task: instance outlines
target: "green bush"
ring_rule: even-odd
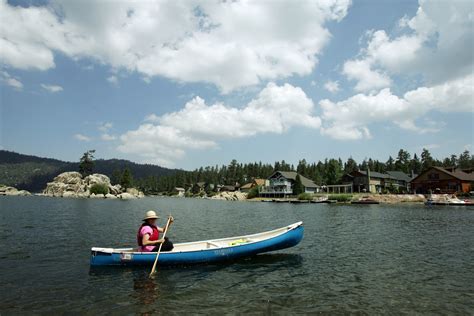
[[[109,193],[109,190],[107,185],[106,184],[98,183],[93,185],[92,185],[90,189],[90,193],[93,194],[102,194],[104,195]]]
[[[331,194],[333,195],[329,195],[328,199],[331,200],[336,200],[338,202],[347,202],[351,201],[353,196],[350,194]]]
[[[249,191],[247,195],[247,199],[251,199],[259,196],[259,186],[256,186],[254,187]]]
[[[313,195],[309,193],[302,193],[298,195],[298,200],[307,200],[309,201],[313,199]]]

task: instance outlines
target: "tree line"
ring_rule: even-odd
[[[419,157],[416,153],[412,156],[407,150],[400,149],[396,157],[391,156],[385,161],[368,158],[359,163],[351,157],[344,162],[340,159],[333,158],[311,163],[304,159],[300,160],[296,166],[283,161],[278,161],[273,164],[259,162],[249,163],[239,163],[234,159],[227,165],[202,167],[191,171],[177,170],[174,174],[163,176],[150,176],[133,180],[134,184],[147,194],[163,192],[170,192],[176,187],[191,188],[197,183],[202,182],[217,185],[229,185],[244,184],[256,178],[267,178],[275,171],[295,171],[312,180],[319,185],[325,185],[338,184],[344,174],[359,170],[368,170],[383,173],[387,171],[401,171],[407,174],[418,174],[433,166],[450,167],[457,167],[463,169],[474,169],[474,157],[467,149],[458,156],[454,154],[441,160],[433,158],[428,149],[423,149]],[[213,190],[207,186],[206,190]]]

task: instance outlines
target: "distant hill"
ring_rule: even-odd
[[[46,187],[46,183],[49,182],[60,173],[67,171],[78,171],[78,162],[67,162],[55,159],[20,154],[12,151],[0,150],[0,184],[11,186],[33,192],[40,192]],[[111,177],[114,170],[121,170],[128,168],[135,179],[144,178],[150,176],[162,176],[174,174],[176,170],[149,164],[138,164],[127,160],[117,159],[95,160],[94,172],[104,174]]]

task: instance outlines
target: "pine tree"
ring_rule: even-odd
[[[131,188],[132,187],[133,179],[132,175],[129,169],[127,168],[123,171],[122,176],[120,181],[120,185],[121,185],[123,189]]]
[[[464,169],[468,169],[473,167],[471,164],[472,158],[469,151],[467,150],[466,150],[461,154],[459,155],[458,164],[459,164],[459,168]]]
[[[93,171],[94,163],[93,159],[94,159],[93,153],[94,155],[95,151],[96,150],[88,150],[88,151],[84,153],[82,157],[80,159],[79,167],[79,171],[83,177],[90,175]]]
[[[294,195],[298,195],[304,192],[304,187],[301,181],[301,180],[299,173],[296,177],[295,182],[293,186],[293,193]]]
[[[424,171],[430,168],[435,165],[435,162],[427,148],[423,148],[421,156],[421,162],[422,166],[421,171]]]

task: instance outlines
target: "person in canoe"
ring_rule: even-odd
[[[166,236],[163,240],[159,238],[160,234],[164,232],[164,228],[156,227],[156,221],[159,217],[157,215],[155,211],[151,210],[146,213],[144,220],[143,218],[144,223],[140,227],[137,234],[137,242],[139,246],[138,251],[143,252],[157,252],[161,243],[163,244],[161,250],[162,251],[171,251],[174,247],[172,242]],[[174,221],[173,217],[170,217],[170,225]]]

